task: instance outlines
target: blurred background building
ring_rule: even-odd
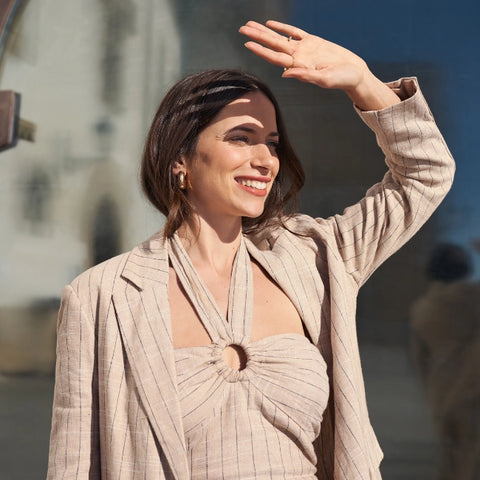
[[[480,163],[476,159],[479,60],[478,5],[474,0],[456,2],[406,0],[400,5],[380,1],[282,0],[28,0],[13,2],[20,8],[9,28],[0,63],[0,89],[21,93],[21,115],[36,124],[35,142],[21,142],[0,154],[0,479],[44,479],[46,469],[55,348],[56,313],[62,288],[84,269],[131,248],[159,229],[164,219],[143,199],[137,178],[145,133],[164,92],[183,75],[206,68],[234,67],[253,71],[271,85],[282,106],[293,144],[304,164],[308,180],[301,201],[301,211],[316,216],[328,216],[359,200],[368,187],[381,179],[386,168],[373,136],[357,117],[345,95],[280,78],[281,69],[262,62],[245,49],[237,28],[249,19],[285,21],[350,48],[363,57],[378,76],[386,81],[407,75],[418,75],[424,93],[458,163],[456,182],[448,198],[414,240],[381,267],[363,289],[359,299],[358,328],[372,419],[386,456],[382,467],[385,479],[433,479],[440,450],[432,419],[410,352],[410,305],[428,288],[424,268],[434,244],[450,239],[470,250],[471,241],[480,237],[480,201],[476,181],[480,176]]]

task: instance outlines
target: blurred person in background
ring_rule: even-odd
[[[442,480],[478,480],[480,476],[480,283],[468,281],[473,271],[473,263],[467,249],[454,244],[446,243],[437,246],[433,251],[426,270],[430,285],[427,292],[414,303],[411,309],[412,346],[414,355],[432,412],[440,443],[440,463],[437,477]]]

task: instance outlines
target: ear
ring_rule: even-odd
[[[172,167],[172,172],[175,176],[182,172],[186,173],[187,170],[186,163],[183,156],[181,156],[178,160],[174,161]]]

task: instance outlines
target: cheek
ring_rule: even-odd
[[[272,169],[273,178],[276,178],[279,172],[280,168],[280,162],[278,158],[277,157],[275,164],[275,165]]]

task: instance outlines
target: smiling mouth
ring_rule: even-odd
[[[237,179],[237,182],[244,186],[252,188],[259,190],[266,190],[267,186],[267,183],[265,182],[255,180],[245,179]]]

